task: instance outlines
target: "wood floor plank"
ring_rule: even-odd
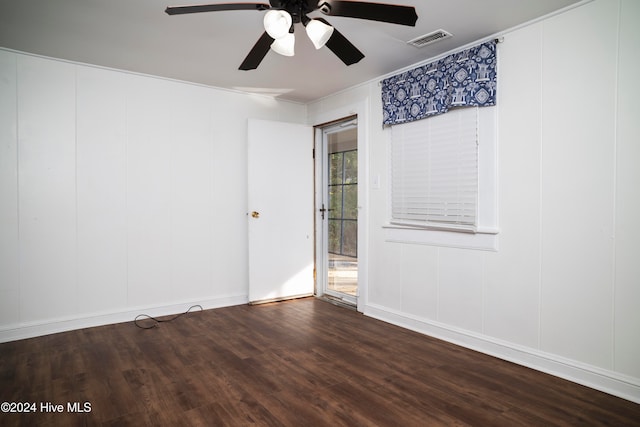
[[[0,344],[0,388],[2,401],[64,404],[63,413],[0,414],[0,426],[72,426],[76,425],[115,426],[410,426],[640,426],[640,405],[582,386],[379,321],[313,298],[292,301],[254,306],[245,305],[193,312],[147,330],[136,327],[133,322],[104,326]],[[69,413],[67,404],[90,402],[91,412]]]

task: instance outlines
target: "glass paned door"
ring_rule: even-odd
[[[327,226],[328,235],[327,244],[328,275],[327,280],[327,293],[332,294],[336,293],[354,301],[357,293],[358,264],[357,260],[358,200],[358,172],[357,127],[353,126],[327,134],[327,157],[326,168],[328,177],[326,194],[328,199]]]

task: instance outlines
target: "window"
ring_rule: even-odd
[[[329,153],[329,180],[328,187],[330,205],[328,222],[329,226],[329,246],[328,251],[333,254],[353,257],[357,257],[357,217],[358,213],[357,204],[357,150]]]
[[[476,232],[478,186],[477,173],[477,108],[464,108],[432,118],[392,127],[391,178],[392,209],[391,222],[397,224],[462,230]]]
[[[492,250],[497,250],[497,203],[495,107],[470,107],[454,109],[445,114],[391,127],[390,172],[390,209],[386,240]]]

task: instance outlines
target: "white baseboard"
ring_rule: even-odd
[[[131,307],[124,311],[92,313],[71,317],[49,319],[37,322],[28,322],[0,327],[0,343],[29,338],[90,327],[133,321],[135,317],[143,313],[155,317],[183,313],[196,304],[206,309],[210,309],[244,304],[248,303],[248,295],[231,296],[202,300],[185,301],[169,305],[157,306],[147,306]]]
[[[632,377],[586,364],[559,356],[471,332],[392,310],[375,304],[367,304],[364,308],[365,315],[417,332],[477,351],[543,372],[616,396],[640,404],[640,380]]]

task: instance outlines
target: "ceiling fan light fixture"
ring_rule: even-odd
[[[338,1],[326,0],[269,0],[269,3],[257,3],[241,2],[205,4],[169,7],[164,10],[168,15],[238,10],[249,10],[266,11],[263,17],[263,25],[265,30],[238,68],[245,71],[256,69],[270,50],[288,56],[294,56],[294,24],[302,23],[316,50],[326,45],[346,66],[355,64],[364,58],[364,54],[328,22],[321,18],[309,19],[308,14],[317,11],[325,15],[368,20],[415,27],[418,18],[415,7],[394,4],[352,0]]]
[[[275,40],[271,45],[271,49],[280,54],[284,56],[294,56],[295,37],[293,33],[288,33],[283,37],[281,37]]]
[[[278,39],[287,36],[287,35],[292,24],[292,18],[290,14],[283,10],[270,10],[265,14],[263,22],[266,32],[274,39]]]
[[[334,29],[333,27],[313,18],[307,23],[306,27],[306,31],[309,38],[312,42],[316,49],[323,47],[333,34]]]

